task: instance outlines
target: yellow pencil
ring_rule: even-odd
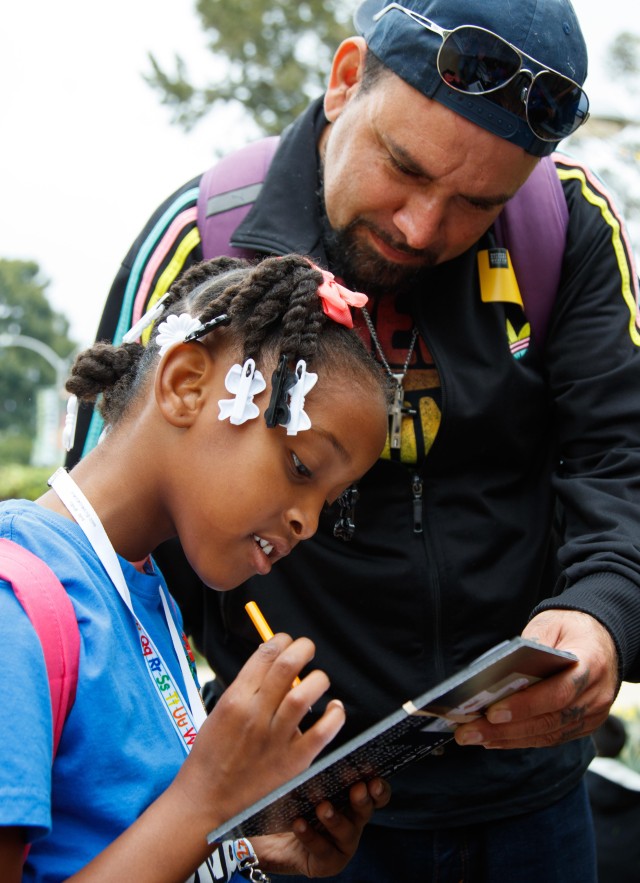
[[[250,601],[245,604],[245,609],[264,643],[274,636],[274,634],[255,601]],[[300,678],[296,677],[292,685],[294,687],[301,683]]]

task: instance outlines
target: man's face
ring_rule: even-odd
[[[361,92],[351,66],[351,80],[342,84],[335,67],[324,108],[331,122],[321,142],[325,209],[333,234],[329,247],[333,262],[350,283],[371,294],[403,288],[419,270],[447,261],[459,255],[475,244],[535,167],[537,159],[419,93],[394,74],[385,74],[368,90]]]

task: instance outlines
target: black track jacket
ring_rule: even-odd
[[[544,350],[532,338],[524,349],[513,346],[526,317],[514,315],[513,305],[481,301],[475,249],[422,274],[405,309],[420,328],[419,353],[427,353],[438,381],[438,429],[427,455],[412,465],[381,459],[359,485],[355,538],[348,544],[333,537],[336,510],[323,515],[319,532],[271,571],[232,592],[219,594],[203,588],[185,569],[177,544],[164,547],[157,555],[190,631],[224,684],[231,680],[258,640],[242,606],[255,598],[275,630],[312,638],[318,647],[314,665],[330,674],[332,695],[344,700],[349,723],[339,739],[348,737],[446,677],[501,640],[517,635],[534,613],[549,606],[587,611],[609,628],[618,649],[623,679],[640,677],[640,337],[636,323],[637,282],[624,229],[603,184],[567,156],[554,155],[570,211],[563,273]],[[392,802],[374,817],[374,824],[433,828],[484,821],[538,809],[563,796],[579,780],[593,753],[587,738],[550,749],[496,751],[452,745],[394,777]],[[318,197],[317,133],[324,121],[317,102],[286,132],[259,199],[233,238],[234,244],[261,253],[303,252],[326,264]],[[130,327],[134,300],[161,232],[182,216],[173,247],[164,251],[142,297],[159,296],[172,274],[202,257],[193,212],[199,184],[196,177],[158,209],[124,261],[107,304],[98,337],[110,338]],[[415,533],[415,481],[419,479],[422,532]],[[411,391],[420,414],[422,391]]]

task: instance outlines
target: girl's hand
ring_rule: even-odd
[[[382,779],[372,779],[368,784],[360,782],[350,788],[351,807],[343,813],[337,812],[329,802],[322,802],[316,809],[316,815],[324,828],[323,832],[316,830],[301,819],[294,822],[293,833],[271,835],[251,838],[251,842],[258,856],[260,868],[266,872],[289,874],[301,874],[311,877],[322,877],[337,874],[345,867],[356,851],[364,825],[368,822],[375,810],[388,804],[391,792],[389,785]]]
[[[292,690],[291,685],[300,671],[313,657],[315,647],[308,639],[293,640],[286,635],[277,635],[253,654],[203,725],[189,755],[171,785],[123,834],[72,879],[78,882],[117,883],[123,879],[135,879],[141,883],[174,883],[187,879],[211,853],[207,835],[246,807],[307,768],[344,723],[344,710],[340,702],[330,702],[321,718],[303,734],[299,728],[300,720],[329,687],[328,677],[319,671],[312,672]],[[325,803],[317,811],[328,832],[324,837],[302,823],[296,823],[298,832],[264,839],[270,863],[310,874],[328,874],[343,867],[354,852],[363,827],[376,805],[383,805],[388,798],[385,784],[370,784],[371,792],[362,784],[353,787],[351,807],[345,814],[333,813]]]
[[[322,749],[332,740],[344,723],[345,716],[342,704],[334,700],[329,702],[322,717],[303,733],[298,726],[308,710],[329,688],[329,680],[323,672],[313,671],[292,690],[292,683],[302,668],[312,660],[315,650],[313,643],[304,637],[295,641],[281,633],[258,648],[220,699],[199,732],[190,754],[173,784],[200,812],[208,832],[307,768]],[[358,810],[352,823],[360,824]],[[373,810],[365,808],[365,815]]]

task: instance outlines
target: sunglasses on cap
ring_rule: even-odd
[[[457,92],[480,95],[489,94],[493,101],[508,110],[514,111],[512,97],[498,92],[514,81],[518,75],[526,75],[531,81],[519,92],[518,99],[524,106],[526,122],[536,137],[543,141],[556,142],[575,132],[588,118],[589,101],[586,94],[577,83],[560,73],[543,65],[491,31],[476,25],[462,25],[450,30],[445,29],[418,13],[396,3],[391,3],[374,15],[373,20],[377,22],[390,11],[399,10],[427,30],[440,35],[442,42],[437,57],[437,70],[444,83]],[[539,70],[536,74],[526,66],[530,62]]]

